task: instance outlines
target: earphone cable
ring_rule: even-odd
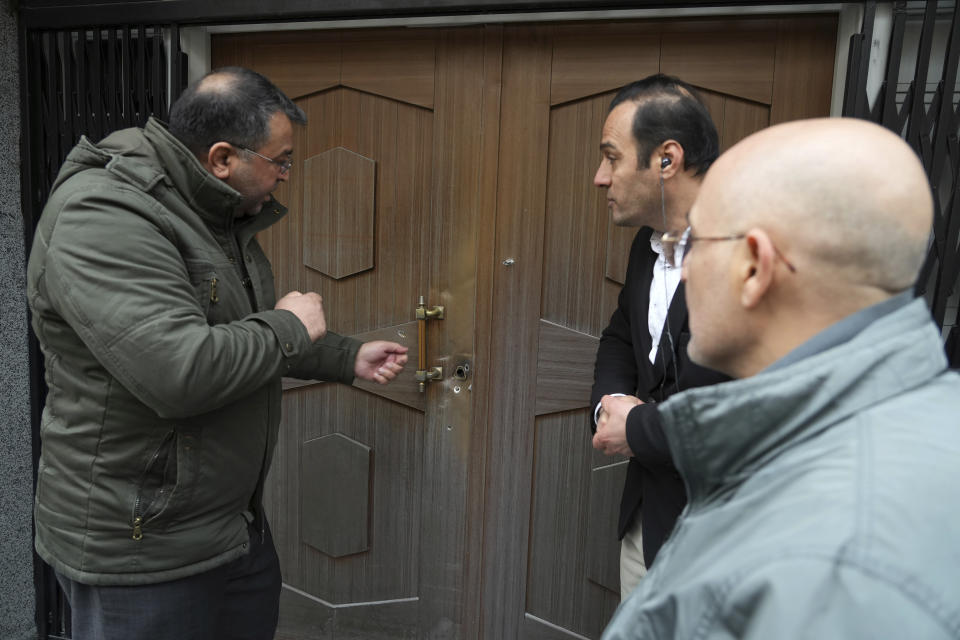
[[[668,264],[667,257],[663,255],[664,262],[663,269],[663,275],[665,302],[666,309],[664,327],[666,331],[670,349],[673,354],[672,362],[675,379],[675,384],[676,392],[680,392],[679,376],[677,360],[680,356],[676,349],[670,325],[670,309],[671,305],[670,286],[667,279]],[[661,212],[664,231],[669,231],[667,224],[667,219],[665,211],[665,198],[663,177],[661,168],[659,179],[659,184],[661,199]],[[663,385],[665,384],[667,375],[666,362],[666,355],[661,350],[661,356],[663,360],[664,371],[663,380],[661,384],[661,396],[663,391]],[[665,250],[661,242],[661,251]]]

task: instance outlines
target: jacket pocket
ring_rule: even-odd
[[[143,536],[143,528],[152,522],[167,509],[178,486],[178,434],[174,429],[166,433],[159,445],[150,457],[140,477],[132,513],[132,539],[141,540]]]
[[[209,323],[211,324],[211,311],[216,304],[220,302],[220,280],[215,269],[210,263],[187,259],[186,265],[190,282],[193,287],[195,297]]]

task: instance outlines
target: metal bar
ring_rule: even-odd
[[[82,132],[83,124],[81,117],[81,105],[82,97],[79,93],[79,66],[76,53],[76,40],[77,32],[72,30],[65,32],[65,46],[63,52],[65,87],[64,94],[66,98],[64,102],[67,119],[67,135],[63,138],[64,146],[57,164],[61,163],[75,144]]]
[[[935,240],[931,245],[925,258],[914,286],[914,294],[917,298],[926,296],[928,286],[930,283],[932,274],[939,261],[939,253]]]
[[[116,57],[117,51],[117,30],[113,28],[108,29],[107,44],[107,64],[106,73],[107,77],[106,106],[106,119],[105,128],[108,132],[117,129],[119,120],[117,111],[121,108],[118,96],[117,82],[118,74]]]
[[[929,123],[925,106],[925,93],[926,81],[928,76],[937,8],[937,2],[931,2],[926,5],[919,43],[912,90],[914,98],[909,115],[905,139],[919,154],[924,167],[929,174],[931,163],[929,155],[930,148],[927,144],[921,147],[920,138],[929,136]]]
[[[102,88],[103,67],[102,62],[102,31],[97,28],[93,30],[90,44],[92,73],[90,74],[91,88],[90,102],[91,108],[90,120],[91,124],[87,134],[98,140],[105,135],[103,116],[104,108],[104,98]]]
[[[145,26],[141,23],[137,28],[137,33],[134,62],[132,66],[136,74],[135,78],[140,78],[140,81],[135,83],[136,87],[137,105],[134,116],[128,124],[130,126],[140,126],[145,122],[146,118],[145,114],[149,111],[147,107],[147,83],[146,78],[149,78],[146,60]]]
[[[132,116],[132,106],[131,101],[132,95],[131,80],[132,80],[130,59],[132,51],[131,40],[131,28],[128,26],[124,26],[121,35],[121,47],[120,51],[121,61],[121,95],[122,109],[121,116],[117,124],[117,128],[123,128],[131,125],[134,120]]]
[[[56,116],[61,125],[60,130],[58,155],[53,159],[52,165],[56,165],[66,156],[71,146],[75,125],[74,120],[73,97],[74,73],[69,31],[60,31],[58,35],[58,47],[59,65],[52,71],[57,74],[60,84],[60,93],[56,105]]]
[[[849,50],[846,73],[847,80],[845,88],[841,114],[848,117],[857,117],[856,109],[857,97],[860,91],[865,91],[865,78],[861,78],[859,73],[860,67],[860,60],[863,54],[864,33],[857,33],[850,36]]]
[[[183,55],[180,46],[180,40],[179,25],[175,23],[170,25],[171,57],[170,65],[171,67],[171,75],[169,105],[171,105],[179,96],[182,91],[181,83],[182,81],[182,73]]]
[[[950,210],[946,228],[943,249],[939,252],[940,258],[940,268],[937,273],[932,304],[932,312],[939,326],[943,326],[945,320],[947,304],[960,276],[960,253],[956,244],[960,238],[960,179],[955,184],[952,200],[953,205]]]
[[[159,26],[154,26],[151,40],[152,44],[152,53],[149,62],[149,66],[151,81],[151,95],[148,103],[150,108],[147,111],[147,115],[152,116],[162,114],[162,106],[164,99],[163,83],[162,79],[166,74],[166,69],[162,62],[162,30]],[[141,120],[146,122],[146,115]]]
[[[881,83],[873,106],[870,110],[867,119],[872,122],[880,122],[883,117],[883,111],[885,104],[885,98],[887,94],[888,84],[886,78]]]
[[[79,30],[72,38],[74,55],[76,62],[76,75],[77,79],[76,88],[76,101],[77,123],[76,136],[89,135],[91,128],[90,111],[91,113],[90,103],[92,97],[88,91],[89,67],[87,63],[87,30]]]
[[[938,102],[937,118],[933,132],[934,145],[930,172],[932,188],[938,203],[940,182],[946,162],[951,136],[955,137],[957,130],[957,119],[953,108],[952,99],[956,86],[957,73],[960,62],[960,12],[955,10],[952,18],[949,38],[947,43],[942,77],[938,89]],[[946,210],[936,207],[934,213],[935,238],[945,241]],[[960,179],[955,172],[952,176],[955,184]],[[944,255],[943,246],[938,247],[940,255]],[[956,199],[956,190],[952,195]]]
[[[907,121],[910,115],[915,99],[914,82],[911,82],[906,94],[904,102],[900,110],[897,115],[895,126],[892,130],[899,135],[903,136]]]
[[[58,92],[56,106],[53,113],[58,123],[58,149],[54,158],[63,157],[66,145],[64,140],[69,134],[69,111],[66,104],[69,100],[69,79],[67,67],[65,49],[65,32],[61,31],[56,33],[57,45],[56,49],[57,53],[55,64],[51,70],[58,82]]]
[[[896,2],[893,12],[893,27],[891,33],[891,42],[888,54],[884,94],[881,101],[878,97],[878,103],[883,104],[879,119],[873,120],[901,135],[902,129],[895,126],[899,116],[896,107],[896,89],[898,84],[907,19],[906,2]]]
[[[234,0],[230,2],[215,0],[136,0],[123,3],[123,10],[118,10],[116,2],[92,1],[71,3],[66,0],[47,2],[40,0],[20,0],[20,14],[29,28],[47,28],[97,24],[102,26],[122,24],[130,21],[132,16],[145,22],[176,22],[182,24],[192,24],[226,22],[262,22],[386,17],[449,16],[482,13],[541,12],[659,8],[666,6],[708,7],[720,5],[736,6],[769,5],[770,0],[688,0],[672,3],[661,0],[525,0],[520,2],[507,0],[393,0],[327,0],[320,2],[313,0]],[[835,2],[813,2],[833,6]],[[791,0],[795,4],[812,4]]]
[[[54,166],[60,155],[60,139],[62,135],[63,125],[60,104],[62,99],[61,78],[58,50],[57,35],[49,31],[45,36],[44,58],[46,63],[44,68],[46,83],[46,95],[43,100],[46,113],[45,121],[47,125],[41,135],[45,143],[46,155],[43,162],[42,173],[41,191],[46,193],[53,181]],[[44,198],[42,193],[39,198]]]
[[[860,80],[857,85],[853,108],[856,115],[862,118],[868,117],[870,111],[869,106],[869,97],[866,92],[866,88],[869,72],[870,53],[872,46],[877,7],[875,1],[870,1],[865,4],[863,24],[863,40],[861,44],[862,49],[859,57],[857,73]]]
[[[949,332],[945,347],[950,367],[956,369],[960,368],[960,326],[954,325]]]

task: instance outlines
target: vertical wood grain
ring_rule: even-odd
[[[679,77],[692,85],[758,102],[769,104],[772,98],[774,61],[777,35],[777,21],[768,19],[737,20],[715,19],[670,22],[663,26],[660,72]]]
[[[513,266],[496,265],[493,296],[495,315],[491,330],[491,349],[498,362],[498,378],[488,393],[489,420],[488,461],[484,518],[482,617],[480,638],[517,638],[525,601],[531,483],[535,406],[536,342],[538,334],[539,303],[542,280],[542,248],[547,170],[546,150],[549,136],[550,57],[549,27],[513,26],[504,28],[502,96],[495,260],[514,258]]]
[[[722,123],[718,126],[720,138],[720,147],[721,153],[747,136],[768,126],[770,109],[767,105],[747,101],[732,97],[726,97],[724,101],[724,118]]]
[[[836,42],[837,19],[835,15],[785,18],[778,21],[778,36],[770,124],[776,124],[794,119],[829,116]]]
[[[343,85],[427,108],[434,107],[435,66],[436,58],[435,45],[436,31],[423,29],[379,29],[348,31],[343,34],[344,53],[341,76]]]
[[[560,25],[556,27],[552,44],[551,94],[551,104],[555,105],[608,91],[657,72],[660,65],[660,41],[659,24],[652,22],[619,22],[597,23],[589,25]]]
[[[590,440],[586,435],[586,411],[575,411],[540,417],[536,422],[537,432],[534,463],[534,491],[531,520],[529,575],[526,611],[534,616],[578,634],[594,637],[599,636],[619,600],[619,595],[587,579],[588,567],[587,562],[596,548],[609,548],[611,539],[589,537],[591,506]],[[597,513],[594,515],[615,518],[615,513]],[[616,520],[611,520],[603,531],[608,532]],[[618,493],[622,485],[610,488]]]
[[[223,66],[234,65],[245,66],[266,76],[293,100],[340,84],[341,55],[340,32],[323,30],[319,31],[295,31],[247,34],[216,34],[211,37],[211,66],[215,69]]]
[[[342,385],[316,384],[287,391],[284,396],[284,420],[266,492],[266,502],[274,528],[286,584],[320,599],[292,609],[295,619],[281,623],[286,637],[308,637],[314,621],[338,637],[352,633],[367,637],[377,629],[394,637],[414,637],[419,623],[421,563],[434,561],[429,545],[422,540],[425,418],[421,412]],[[310,122],[295,132],[296,165],[288,183],[278,190],[277,198],[290,204],[290,215],[259,237],[273,263],[280,293],[293,288],[322,292],[330,328],[349,334],[412,321],[417,294],[428,289],[422,238],[432,211],[433,114],[421,107],[339,86],[297,98]],[[376,162],[375,265],[372,271],[337,280],[307,268],[303,262],[303,160],[340,146]],[[301,451],[304,444],[337,432],[371,449],[373,460],[369,491],[372,514],[369,550],[334,559],[303,543],[300,537]],[[213,54],[220,64],[249,64],[253,59],[240,38]],[[280,68],[286,56],[293,65],[296,47],[273,47],[268,58]],[[322,601],[338,604],[384,602],[355,609],[326,609]],[[390,62],[402,65],[404,51],[393,51]],[[296,618],[309,609],[309,619]],[[310,513],[311,519],[323,518],[323,514]],[[436,474],[450,476],[443,468]]]
[[[549,162],[544,240],[544,277],[541,299],[541,315],[544,319],[583,333],[598,335],[602,327],[597,324],[595,310],[601,304],[602,292],[595,274],[602,272],[606,246],[606,230],[609,220],[605,189],[595,187],[592,182],[600,161],[599,145],[602,127],[610,100],[608,93],[553,108],[550,119]]]
[[[472,419],[473,392],[450,378],[455,365],[465,362],[472,366],[476,336],[475,321],[477,234],[485,214],[478,205],[491,199],[490,186],[481,182],[486,130],[484,39],[483,28],[445,30],[439,33],[438,45],[432,159],[432,214],[425,238],[423,258],[430,275],[430,286],[425,292],[428,305],[445,305],[445,320],[428,324],[428,361],[444,367],[446,381],[428,386],[427,394],[428,408],[423,447],[424,488],[420,498],[424,515],[420,524],[420,542],[429,555],[420,566],[420,630],[440,630],[448,637],[468,637],[476,629],[465,621],[473,604],[465,601],[467,560],[477,555],[478,547],[472,547],[468,532],[480,527],[478,505],[469,501],[477,492],[476,483],[482,483],[482,473],[474,473],[475,442],[482,441],[483,425]]]
[[[477,242],[476,246],[475,355],[471,406],[473,427],[468,444],[468,470],[466,547],[470,553],[464,560],[464,613],[463,638],[481,638],[484,567],[484,505],[487,492],[486,471],[490,448],[488,444],[495,434],[489,427],[491,407],[488,402],[489,390],[501,384],[498,356],[492,349],[492,326],[498,315],[494,298],[494,283],[498,264],[495,248],[498,205],[498,174],[501,127],[501,106],[503,31],[502,25],[485,26],[483,33],[482,104],[482,132],[478,178],[479,189],[476,205]]]
[[[634,239],[638,231],[637,227],[624,227],[615,225],[608,220],[606,235],[605,267],[604,276],[612,282],[622,286],[625,280],[630,250]]]
[[[588,407],[592,387],[593,367],[599,340],[594,336],[572,330],[557,324],[541,319],[539,336],[536,402],[536,414],[539,415]],[[590,316],[597,317],[596,308],[589,308]]]
[[[724,111],[725,99],[723,95],[712,91],[700,88],[698,92],[702,102],[704,103],[717,130],[721,129],[724,117]]]

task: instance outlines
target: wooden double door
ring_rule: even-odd
[[[600,456],[589,446],[587,406],[597,339],[616,303],[633,233],[609,224],[604,193],[593,186],[600,133],[609,101],[620,86],[658,71],[679,76],[702,89],[724,147],[771,123],[828,114],[836,33],[835,15],[776,18],[290,32],[214,36],[213,65],[244,65],[266,74],[305,111],[310,122],[296,133],[294,170],[277,197],[291,207],[290,215],[259,238],[274,265],[279,291],[320,291],[331,329],[346,335],[397,340],[411,348],[411,364],[390,386],[288,381],[284,395],[284,418],[266,500],[284,574],[279,638],[597,638],[619,601],[615,525],[625,461]],[[444,306],[443,318],[426,320],[424,369],[440,367],[443,375],[420,392],[416,376],[418,345],[416,309],[421,295],[426,307]]]

